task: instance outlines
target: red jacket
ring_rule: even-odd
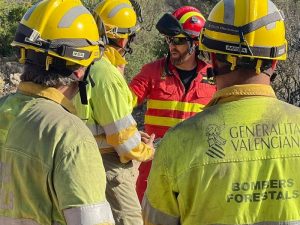
[[[179,77],[177,70],[170,62],[169,65],[170,76],[166,74],[164,68],[166,59],[163,58],[148,64],[144,65],[140,73],[135,76],[130,84],[131,91],[136,95],[139,105],[147,98],[147,110],[145,116],[145,131],[150,134],[155,133],[157,139],[158,138],[162,137],[169,128],[201,111],[205,105],[209,102],[216,90],[216,87],[209,82],[206,75],[206,70],[209,65],[200,60],[198,61],[197,76],[192,82],[188,91],[185,91],[185,88]]]

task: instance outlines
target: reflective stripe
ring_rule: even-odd
[[[124,143],[117,146],[115,148],[118,153],[119,154],[121,155],[125,153],[129,152],[136,147],[141,143],[141,136],[139,132],[140,131],[136,131],[134,135],[125,142]]]
[[[144,219],[152,224],[163,224],[174,225],[178,225],[180,224],[180,220],[179,217],[168,215],[163,212],[159,211],[159,210],[152,207],[149,202],[146,195],[145,194],[142,202],[142,206]]]
[[[147,115],[145,117],[145,124],[153,125],[157,125],[162,126],[172,127],[183,121],[184,121],[184,119],[180,119],[167,117],[151,116]]]
[[[40,224],[33,220],[29,219],[20,219],[5,217],[0,217],[0,224],[7,225],[40,225]]]
[[[87,124],[88,127],[94,136],[104,134],[105,132],[104,133],[104,128],[101,126],[97,124]]]
[[[105,201],[104,203],[93,205],[88,205],[76,208],[71,208],[63,210],[64,214],[66,220],[68,225],[93,225],[98,224],[100,225],[106,223],[104,224],[110,225],[114,224],[114,221],[111,210],[110,205]]]
[[[275,4],[270,0],[268,2],[268,14],[270,14],[278,11],[278,10]],[[284,20],[283,17],[282,20]]]
[[[36,4],[30,8],[23,17],[24,20],[28,20],[29,19],[31,15],[34,10],[39,4]]]
[[[179,22],[182,24],[187,21],[190,17],[194,16],[198,16],[204,19],[205,21],[205,18],[198,12],[187,12],[189,13],[185,13],[180,19]]]
[[[109,135],[117,133],[133,125],[136,125],[136,121],[134,119],[131,114],[117,121],[114,121],[113,123],[103,126],[104,130],[107,136],[108,135]]]
[[[235,5],[234,0],[224,0],[224,22],[225,24],[234,25],[235,13]]]
[[[58,25],[58,28],[67,28],[71,26],[75,19],[79,17],[81,15],[86,14],[90,14],[90,13],[85,7],[81,6],[77,6],[72,8],[61,18],[61,19]]]
[[[115,7],[109,12],[108,17],[109,18],[111,18],[117,14],[121,9],[126,8],[131,8],[132,10],[132,6],[131,5],[126,3],[121,3],[123,4],[120,4]]]
[[[272,1],[269,0],[268,3],[268,14],[274,13],[274,12],[278,11],[277,7],[275,5]],[[266,26],[267,29],[270,30],[275,28],[276,24],[276,22],[272,22],[274,23],[271,23],[267,25]],[[282,19],[283,21],[283,18]]]
[[[148,100],[147,104],[147,108],[160,109],[172,110],[176,110],[186,112],[200,112],[206,106],[198,103],[181,102],[177,101],[170,101],[152,100]]]

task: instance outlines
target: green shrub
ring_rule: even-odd
[[[0,56],[10,56],[13,54],[13,50],[11,46],[10,45],[13,40],[18,24],[22,17],[30,6],[32,5],[33,1],[26,1],[24,0],[16,1],[0,0]]]

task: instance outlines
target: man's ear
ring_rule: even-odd
[[[120,38],[120,40],[119,38],[117,42],[119,45],[120,46],[123,48],[125,47],[128,41],[128,39],[126,38]]]
[[[74,71],[71,76],[72,77],[76,79],[77,80],[82,80],[84,76],[86,69],[86,67],[80,67]]]

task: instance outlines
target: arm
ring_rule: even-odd
[[[180,216],[179,209],[176,192],[178,192],[175,187],[173,180],[167,165],[169,163],[171,163],[167,156],[168,152],[174,149],[174,146],[170,142],[170,140],[167,134],[161,143],[158,148],[154,160],[152,161],[152,165],[150,173],[148,180],[148,184],[145,196],[142,203],[144,224],[147,225],[180,225]]]
[[[91,136],[90,140],[84,140],[81,142],[72,146],[63,156],[57,159],[57,164],[54,170],[53,182],[59,209],[63,212],[65,219],[68,225],[113,225],[114,221],[110,207],[105,197],[106,178],[102,160],[95,142]]]
[[[93,94],[95,101],[93,101],[94,111],[94,117],[98,124],[100,124],[104,129],[107,143],[113,146],[119,155],[121,162],[127,162],[133,159],[140,161],[145,161],[153,158],[154,151],[151,140],[147,145],[141,141],[141,136],[139,132],[135,121],[131,114],[132,110],[132,96],[124,78],[120,75],[112,74],[107,74],[107,76],[115,77],[114,78],[105,83],[97,84],[99,85]]]
[[[129,86],[132,92],[134,106],[136,106],[142,103],[148,96],[151,90],[151,81],[150,72],[147,65],[142,68],[142,69],[132,80]]]

